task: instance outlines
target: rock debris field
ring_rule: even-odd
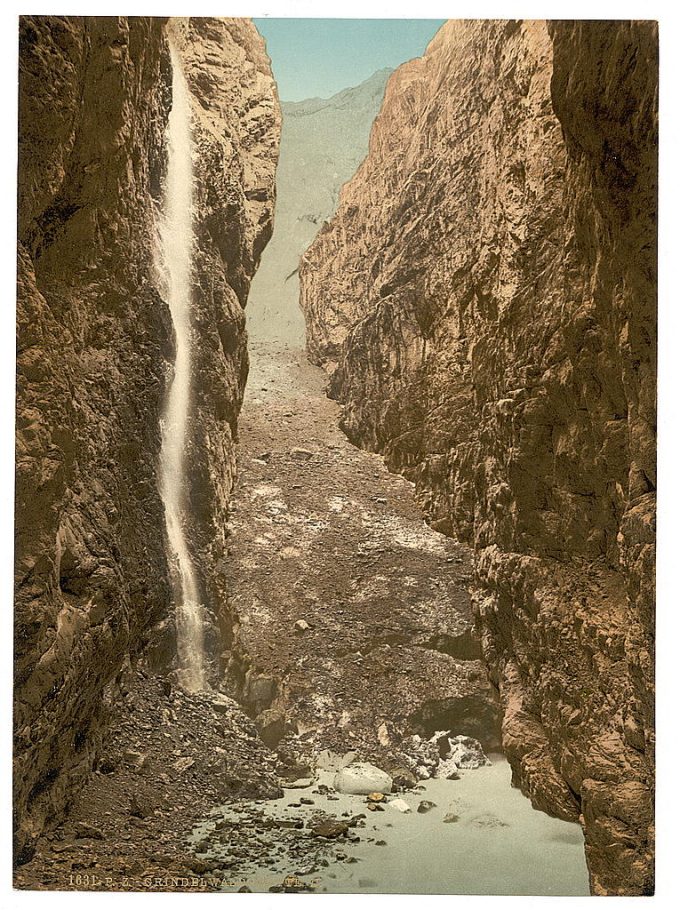
[[[239,467],[223,569],[231,579],[229,610],[233,640],[223,687],[235,698],[216,692],[187,695],[164,678],[131,667],[121,682],[123,698],[96,774],[74,799],[66,822],[40,840],[34,859],[19,869],[17,885],[37,889],[418,893],[588,894],[581,828],[537,812],[510,783],[510,767],[498,753],[498,721],[494,695],[481,664],[467,591],[469,564],[466,550],[426,526],[405,479],[389,474],[378,457],[354,448],[337,429],[338,407],[325,396],[325,373],[307,363],[303,351],[273,343],[254,343],[248,390],[240,423]]]
[[[364,757],[397,766],[410,763],[402,745],[407,732],[431,733],[443,726],[480,738],[486,746],[498,745],[496,707],[472,629],[471,605],[466,587],[470,570],[467,550],[427,526],[413,499],[411,484],[386,470],[380,457],[353,447],[338,428],[339,409],[324,393],[325,373],[307,362],[303,350],[272,343],[251,343],[251,373],[239,425],[239,471],[233,496],[225,571],[231,582],[231,609],[236,618],[233,653],[245,655],[241,698],[250,708],[266,743],[291,747],[310,756],[317,747],[343,753],[359,749]]]

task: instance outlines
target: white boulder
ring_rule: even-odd
[[[333,785],[336,791],[349,794],[362,795],[367,795],[375,792],[390,793],[392,789],[392,778],[386,773],[368,762],[352,762],[338,771],[335,775]]]
[[[388,802],[388,805],[392,808],[400,812],[405,813],[410,813],[411,811],[410,807],[406,801],[400,798]]]

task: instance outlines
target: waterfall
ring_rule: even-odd
[[[189,505],[186,471],[187,426],[191,401],[192,346],[191,337],[191,302],[194,243],[193,226],[193,177],[190,97],[177,51],[171,44],[172,80],[172,102],[167,131],[168,167],[158,241],[159,269],[175,332],[176,350],[173,376],[161,423],[160,492],[164,506],[167,534],[174,576],[177,643],[181,683],[189,691],[205,690],[203,609],[195,570],[187,543],[186,522]]]

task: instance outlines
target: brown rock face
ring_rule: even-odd
[[[22,17],[20,28],[20,65],[15,685],[15,806],[18,861],[28,859],[39,832],[62,812],[71,794],[96,762],[102,727],[117,690],[121,669],[140,654],[155,623],[172,623],[172,598],[166,553],[164,514],[158,491],[159,424],[174,346],[170,314],[159,293],[154,261],[155,225],[166,165],[165,132],[171,96],[171,78],[165,22],[161,19],[125,18]],[[224,508],[232,454],[232,437],[246,375],[242,313],[249,282],[270,229],[278,122],[276,95],[262,41],[248,21],[204,20],[172,24],[181,40],[190,88],[203,109],[196,139],[201,155],[197,176],[197,255],[194,332],[204,353],[197,361],[194,446],[210,444],[208,454],[195,461],[195,495],[199,509],[194,537],[200,572],[212,567],[206,541],[214,537],[218,508]],[[201,499],[220,487],[220,502],[201,506]],[[151,633],[160,654],[159,635]]]
[[[344,403],[343,427],[353,442],[383,453],[389,466],[411,477],[432,524],[474,546],[477,614],[486,658],[504,706],[504,743],[517,782],[541,809],[584,823],[592,888],[595,893],[641,894],[653,889],[653,612],[655,484],[655,330],[657,87],[657,35],[653,23],[447,22],[421,59],[405,64],[391,77],[364,164],[344,190],[339,210],[305,255],[300,274],[310,356],[331,369],[331,395]]]
[[[221,562],[226,548],[226,524],[229,496],[234,478],[236,428],[248,371],[248,358],[244,311],[252,278],[272,231],[276,168],[281,121],[278,98],[263,40],[249,19],[186,18],[170,20],[169,35],[180,55],[192,102],[192,135],[194,146],[194,229],[196,244],[193,273],[192,328],[197,342],[193,347],[192,394],[188,465],[191,527],[188,536],[206,611],[206,653],[213,678],[219,671],[217,658],[230,642],[232,619],[225,611],[228,587]]]

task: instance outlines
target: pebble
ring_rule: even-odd
[[[391,801],[388,805],[393,808],[403,813],[410,813],[411,809],[406,801],[402,799],[398,799]]]
[[[436,807],[435,803],[429,800],[422,800],[418,806],[417,813],[423,814],[429,812],[431,809]]]

